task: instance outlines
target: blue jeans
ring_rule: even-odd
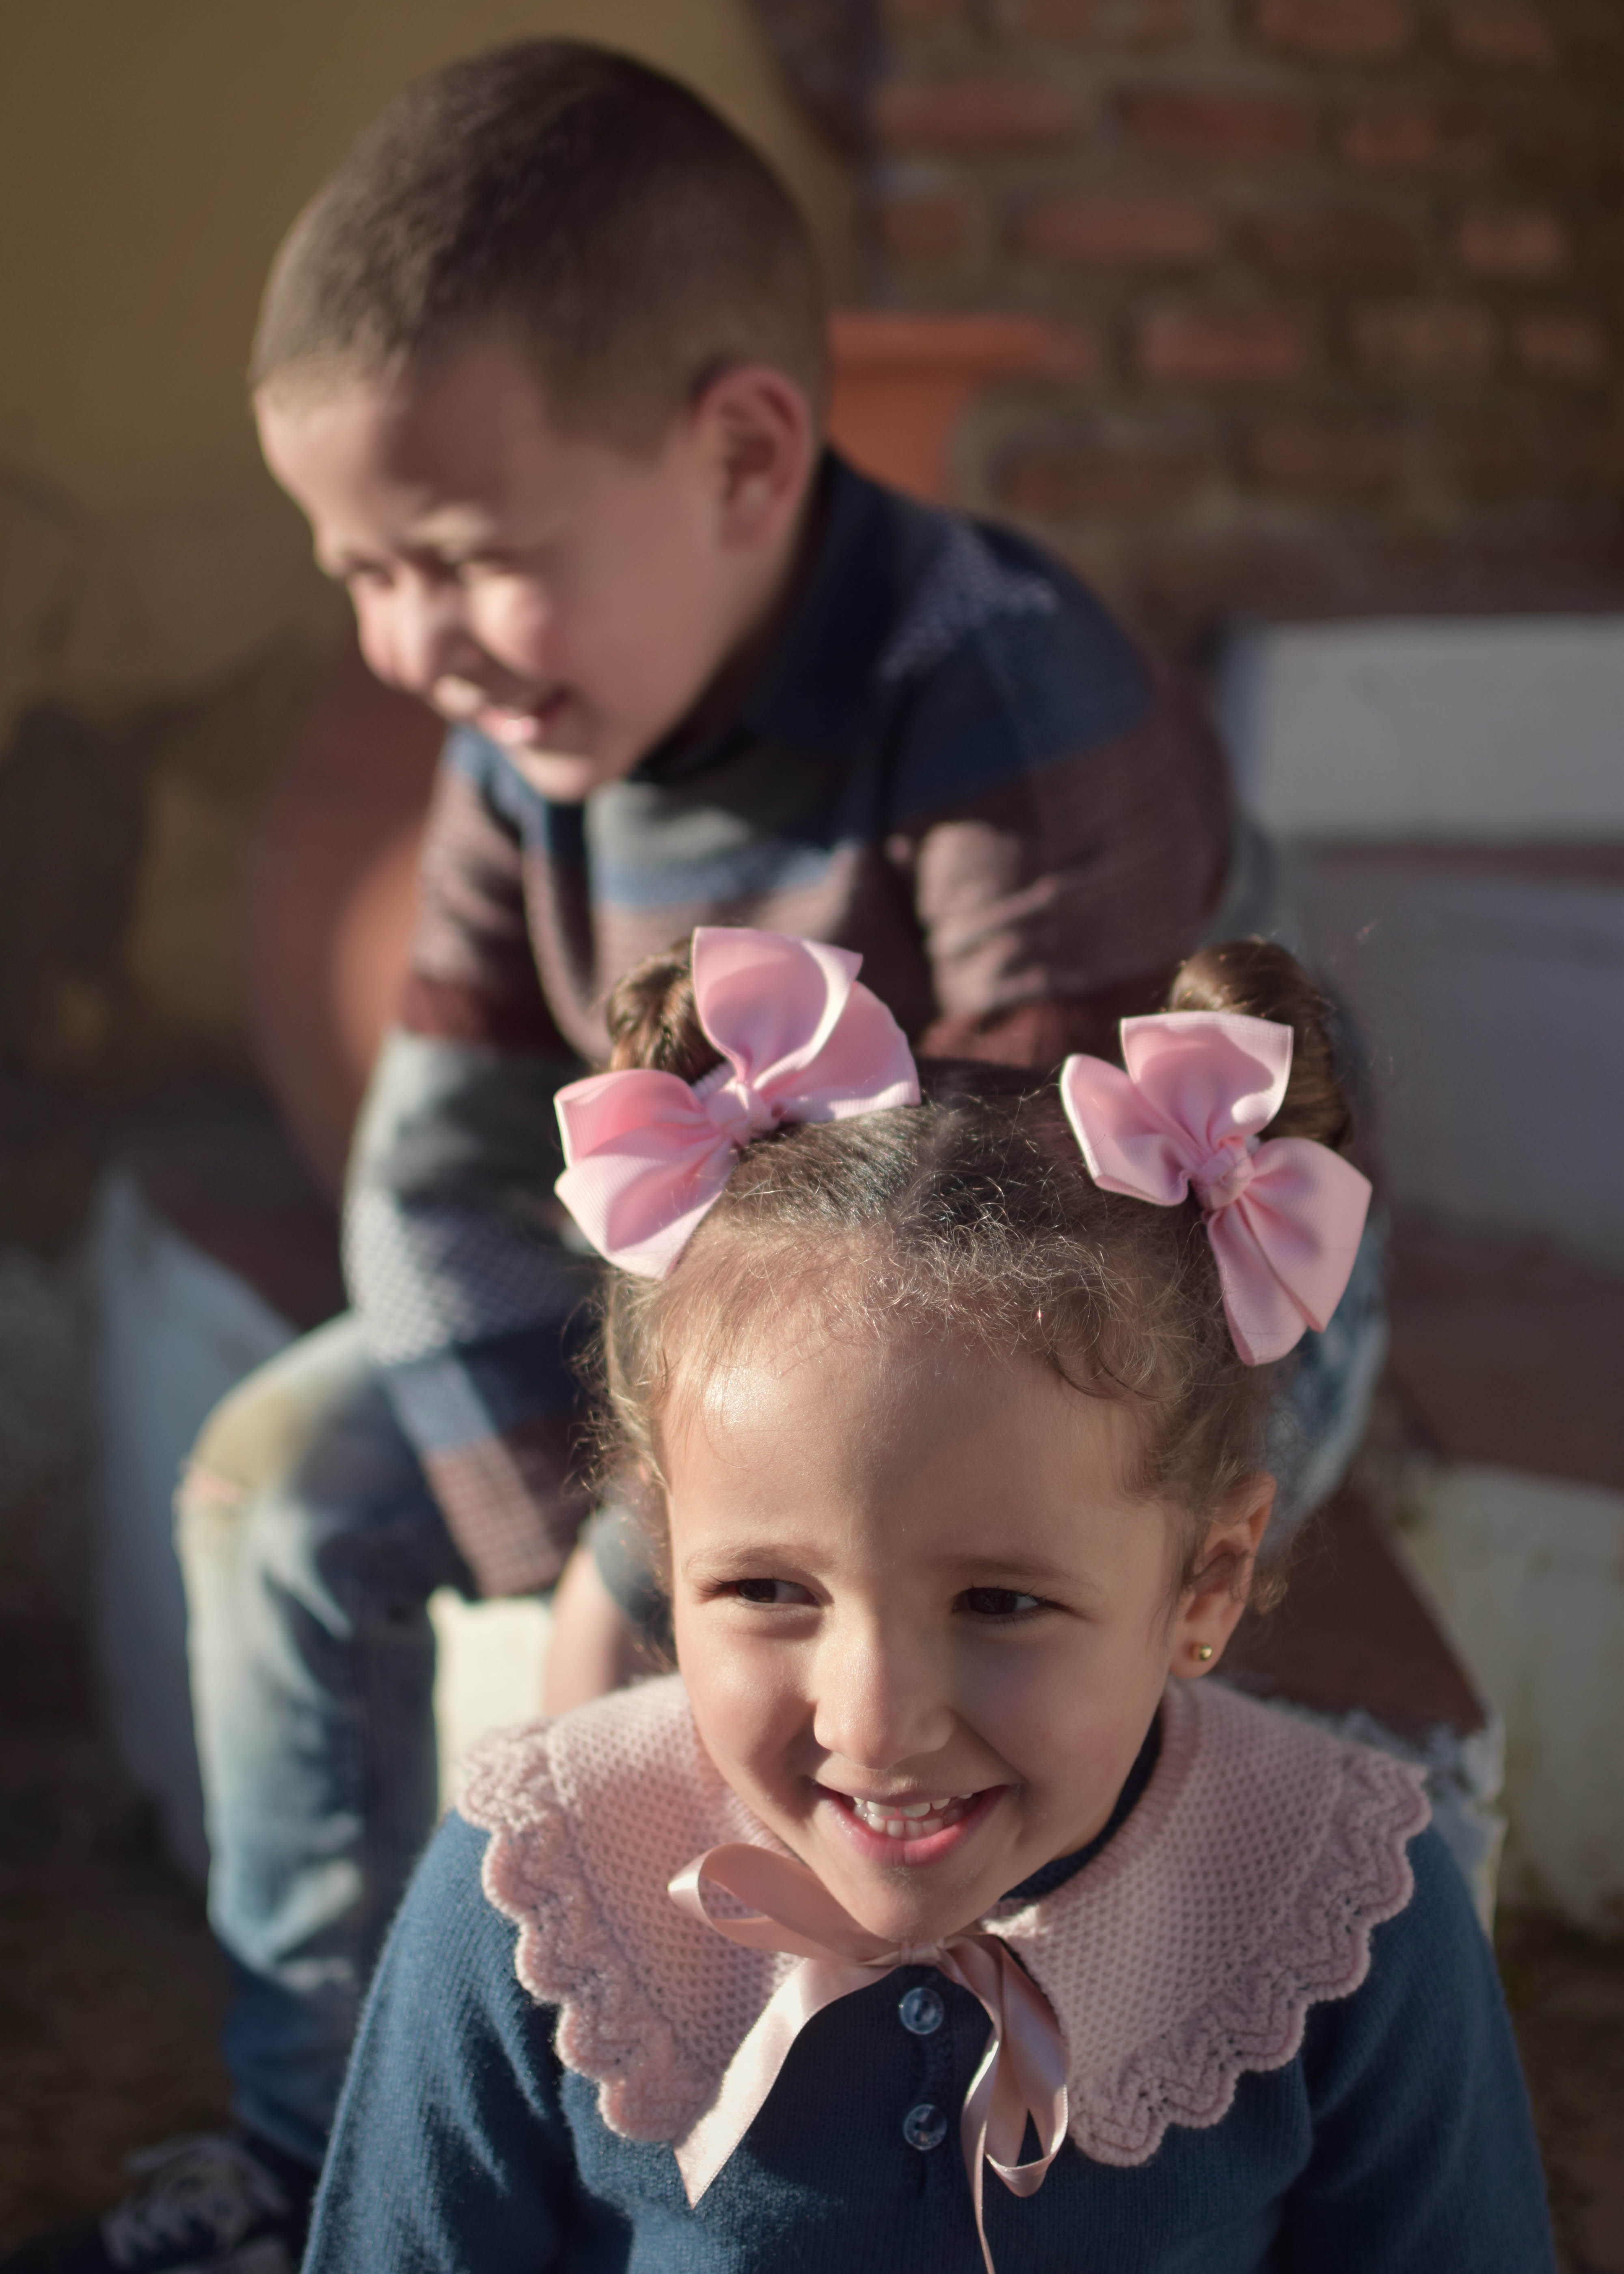
[[[307,1337],[240,1384],[207,1422],[177,1495],[178,1544],[187,1591],[192,1694],[211,1849],[210,1919],[235,1977],[224,2043],[237,2119],[313,2167],[321,2160],[362,1998],[389,1922],[434,1823],[439,1800],[429,1594],[445,1585],[472,1592],[470,1576],[364,1350],[357,1321],[346,1316]]]

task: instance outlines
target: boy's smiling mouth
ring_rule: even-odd
[[[530,749],[543,745],[549,730],[557,723],[569,699],[568,689],[560,687],[553,690],[538,701],[521,709],[489,704],[479,712],[476,721],[481,732],[505,748]]]

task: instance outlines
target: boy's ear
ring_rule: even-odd
[[[749,546],[772,541],[794,516],[811,479],[819,446],[816,425],[808,397],[793,380],[776,366],[748,363],[724,370],[704,387],[689,412],[694,429],[711,468],[724,535],[733,542]]]
[[[1180,1595],[1170,1629],[1169,1671],[1182,1678],[1192,1679],[1215,1669],[1250,1595],[1257,1555],[1275,1500],[1276,1483],[1272,1476],[1256,1472],[1235,1487],[1207,1532],[1192,1578]]]

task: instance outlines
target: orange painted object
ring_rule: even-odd
[[[989,381],[1057,369],[1064,360],[1064,343],[1053,326],[1036,319],[996,313],[936,314],[853,309],[833,317],[834,378],[830,418],[831,439],[863,470],[924,498],[941,501],[950,491],[950,445],[955,426],[974,397]]]
[[[258,820],[244,881],[243,907],[251,1021],[261,1067],[305,1156],[329,1191],[337,1191],[362,1091],[398,990],[412,915],[417,844],[443,729],[424,705],[380,685],[350,642],[313,702]],[[1019,316],[846,311],[833,318],[834,376],[831,437],[862,469],[928,499],[946,495],[952,428],[979,389],[993,379],[1059,368],[1067,351],[1053,326]]]

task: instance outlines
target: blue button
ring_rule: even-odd
[[[934,1990],[925,1985],[918,1985],[907,1991],[899,2002],[898,2015],[904,2028],[915,2036],[925,2037],[936,2032],[944,2019],[945,2010],[943,2000]]]
[[[921,2152],[929,2152],[940,2145],[947,2135],[948,2118],[933,2104],[916,2104],[903,2119],[902,2132],[906,2143]]]

